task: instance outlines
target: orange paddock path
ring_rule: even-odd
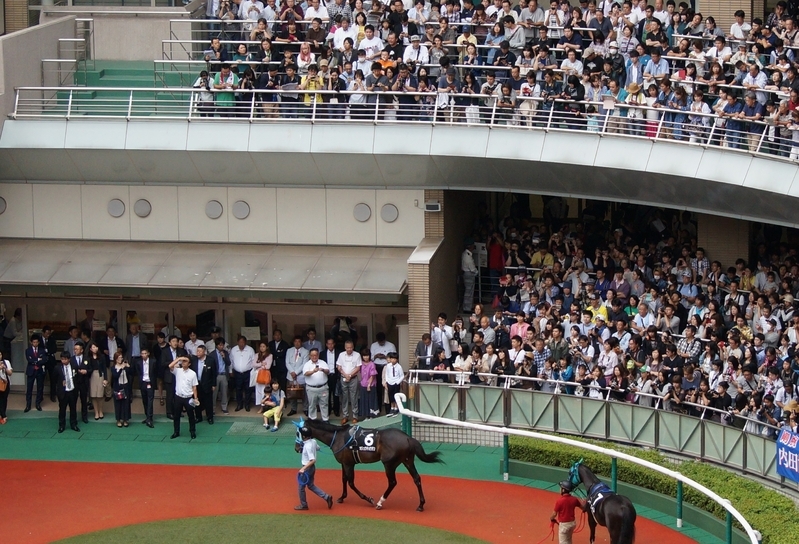
[[[4,497],[0,525],[1,541],[15,544],[42,543],[114,527],[187,517],[267,513],[294,513],[293,507],[297,504],[296,469],[280,469],[26,461],[2,461],[2,489]],[[549,519],[556,494],[509,483],[465,480],[444,477],[422,476],[427,503],[424,513],[415,512],[418,497],[410,476],[398,472],[398,485],[380,512],[350,493],[344,504],[335,504],[330,512],[318,497],[309,493],[310,512],[295,514],[299,516],[312,514],[384,519],[453,531],[496,543],[536,543],[549,534]],[[639,516],[636,524],[638,544],[656,543],[687,544],[695,541]],[[357,471],[355,484],[366,494],[378,499],[387,485],[383,472]],[[319,470],[315,481],[321,488],[337,497],[341,491],[340,471]],[[588,543],[588,528],[574,537],[575,544]],[[608,542],[607,531],[597,528],[597,542]]]

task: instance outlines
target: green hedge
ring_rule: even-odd
[[[617,450],[677,471],[730,500],[753,527],[761,532],[764,544],[796,544],[799,540],[799,507],[789,498],[754,481],[708,464],[697,462],[676,462],[654,451],[619,446],[605,442],[583,441]],[[568,469],[580,457],[596,474],[609,477],[611,472],[611,457],[563,444],[511,436],[510,441],[510,457],[515,460]],[[645,488],[672,497],[676,497],[676,481],[665,476],[629,462],[618,460],[618,477],[620,481]],[[726,511],[719,505],[694,489],[684,485],[684,497],[687,502],[713,514],[720,519],[725,519]]]

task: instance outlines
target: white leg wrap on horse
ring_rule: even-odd
[[[382,495],[377,504],[377,506],[382,507],[383,503],[384,503],[385,499]]]

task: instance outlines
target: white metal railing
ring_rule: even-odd
[[[10,117],[15,119],[34,118],[166,118],[186,121],[230,119],[253,122],[320,122],[331,123],[356,121],[380,124],[418,124],[503,127],[509,129],[577,131],[639,139],[675,142],[703,147],[720,147],[775,159],[788,160],[799,153],[790,140],[782,137],[768,138],[770,124],[687,111],[618,104],[606,110],[603,102],[575,102],[555,96],[535,97],[520,96],[513,100],[501,100],[498,94],[430,92],[404,92],[386,87],[385,92],[309,90],[284,86],[280,88],[260,89],[238,88],[202,90],[189,88],[23,87],[17,89],[16,107]],[[748,130],[751,126],[763,131],[759,134]],[[641,118],[627,116],[636,110]],[[365,102],[354,102],[359,94]],[[585,113],[590,106],[596,113]]]
[[[403,393],[396,393],[395,402],[402,416],[441,424],[494,433],[499,433],[505,436],[518,436],[543,440],[563,444],[606,455],[612,458],[621,459],[649,469],[674,479],[696,490],[709,498],[721,506],[738,521],[752,544],[759,544],[759,536],[744,517],[729,501],[703,485],[677,472],[653,463],[622,452],[559,436],[544,434],[536,432],[459,421],[426,414],[408,409],[405,405],[407,398]],[[682,520],[678,518],[678,526],[682,526]]]
[[[549,394],[569,396],[571,395],[562,391],[561,387],[581,387],[585,389],[597,391],[599,396],[590,399],[608,402],[615,402],[612,396],[613,391],[619,391],[608,386],[604,387],[583,384],[576,382],[557,379],[549,379],[516,375],[506,375],[458,370],[431,370],[413,369],[409,371],[408,384],[420,384],[420,376],[425,376],[430,380],[436,377],[445,377],[454,381],[445,382],[454,387],[486,386],[490,387],[495,386],[506,390],[515,388],[521,383],[540,386],[546,384],[554,388]],[[680,404],[694,409],[701,414],[681,414],[700,419],[708,419],[707,413],[716,414],[721,418],[728,415],[772,430],[774,440],[781,428],[759,420],[754,417],[744,416],[732,410],[724,410],[684,400]],[[653,405],[646,408],[664,409],[664,395],[630,390],[629,394],[641,397],[652,399]],[[476,376],[483,379],[483,383],[477,384],[471,383],[470,376]],[[626,404],[635,404],[625,401],[617,401]]]

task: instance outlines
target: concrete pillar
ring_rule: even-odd
[[[408,261],[408,280],[409,359],[413,359],[413,352],[422,334],[430,331],[430,324],[440,312],[446,312],[450,323],[454,320],[459,305],[457,286],[464,240],[470,233],[478,202],[486,200],[483,193],[464,191],[425,190],[425,201],[438,201],[442,207],[441,212],[425,212],[425,238]]]
[[[424,217],[425,221],[425,238],[440,238],[445,236],[445,194],[443,190],[424,190],[424,196],[425,202],[439,202],[442,207],[441,212],[437,212],[425,213]]]
[[[748,259],[749,253],[750,225],[749,221],[705,214],[698,214],[697,229],[697,238],[698,246],[704,248],[708,257],[711,261],[716,260],[720,261],[725,272],[728,266],[733,266],[736,259],[741,258]]]

